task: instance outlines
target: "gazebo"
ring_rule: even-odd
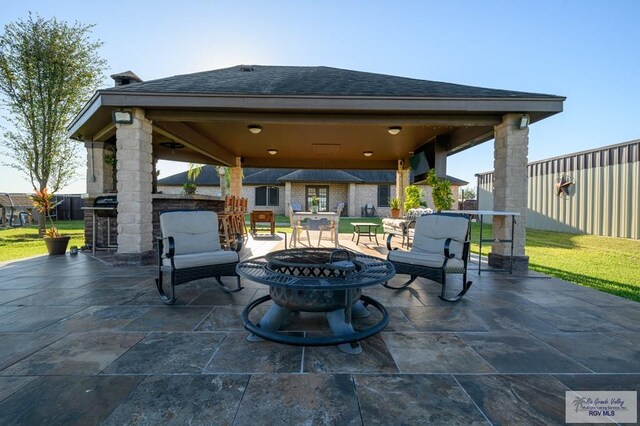
[[[162,197],[154,193],[156,160],[161,159],[229,166],[231,170],[231,193],[240,195],[242,167],[281,167],[301,169],[396,169],[396,195],[402,199],[412,163],[425,162],[441,176],[445,176],[448,156],[494,139],[494,209],[521,212],[514,234],[514,268],[528,268],[528,260],[524,248],[527,177],[528,125],[562,111],[565,98],[560,96],[483,88],[325,67],[239,65],[228,68],[165,78],[144,82],[132,72],[113,75],[115,87],[97,91],[69,127],[69,137],[84,142],[88,155],[87,201],[106,193],[117,192],[118,207],[117,228],[118,251],[115,258],[128,263],[141,262],[153,252],[153,224],[154,206]],[[490,264],[501,267],[510,261],[510,250],[502,244],[493,244]],[[496,215],[493,224],[494,237],[500,239],[511,234],[511,225]],[[104,162],[109,155],[117,160],[117,188],[112,187],[112,161]]]

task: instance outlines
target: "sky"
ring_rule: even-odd
[[[0,31],[6,23],[27,18],[29,10],[43,17],[95,25],[91,36],[104,42],[99,54],[109,63],[103,87],[112,87],[110,74],[130,70],[146,81],[171,76],[227,67],[240,64],[306,66],[325,66],[467,85],[566,96],[563,112],[530,126],[528,160],[534,161],[640,138],[640,0],[501,1],[426,1],[362,1],[352,0],[330,1],[223,1],[205,0],[119,2],[96,0],[22,0],[4,3],[0,11]],[[447,173],[476,185],[474,174],[493,170],[493,145],[491,141],[448,158]],[[0,192],[29,192],[33,189],[28,178],[5,166],[0,166]],[[79,169],[76,181],[63,189],[62,193],[85,193],[85,169]],[[160,178],[186,170],[187,164],[163,162],[159,164]],[[79,151],[85,159],[86,150]]]

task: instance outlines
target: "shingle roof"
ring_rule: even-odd
[[[11,194],[0,194],[0,206],[6,208],[10,208],[11,206],[18,207],[33,207],[33,203],[28,194],[21,194],[13,193]]]
[[[297,170],[278,179],[278,181],[285,182],[287,181],[292,182],[329,182],[352,183],[361,183],[363,180],[342,170],[312,170]]]
[[[105,92],[115,91],[122,92],[153,93],[187,93],[241,95],[285,95],[308,96],[357,96],[451,98],[556,98],[551,95],[495,89],[416,79],[320,66],[283,66],[239,65],[233,67],[170,77],[104,89]]]
[[[396,175],[394,170],[304,170],[271,168],[267,169],[259,168],[244,168],[243,185],[281,185],[285,182],[308,182],[312,183],[319,182],[360,183],[373,184],[395,184]],[[219,186],[219,180],[213,166],[204,166],[202,171],[195,183],[201,186]],[[187,172],[182,172],[159,180],[157,184],[170,186],[175,185],[183,185],[187,180]],[[466,181],[447,175],[446,177],[453,185],[460,186],[468,185]]]

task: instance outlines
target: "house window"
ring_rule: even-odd
[[[328,211],[329,201],[329,186],[306,186],[305,209],[310,212],[311,208],[311,201],[314,195],[318,198],[319,202],[318,211]]]
[[[261,186],[255,188],[255,205],[258,206],[273,206],[271,207],[279,206],[279,188],[275,187],[267,186]]]
[[[378,197],[377,206],[380,207],[389,207],[390,189],[390,185],[379,185],[378,188]]]

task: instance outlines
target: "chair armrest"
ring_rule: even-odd
[[[164,242],[166,239],[168,247],[168,251],[165,255],[165,258],[172,258],[175,254],[175,242],[173,237],[169,236],[164,238],[162,237],[156,237],[156,238],[158,242],[158,249],[159,257],[162,257],[164,250]]]
[[[454,253],[450,253],[449,248],[450,248],[450,244],[452,240],[451,238],[447,238],[444,245],[444,255],[446,259],[451,259],[455,258],[455,254]]]

